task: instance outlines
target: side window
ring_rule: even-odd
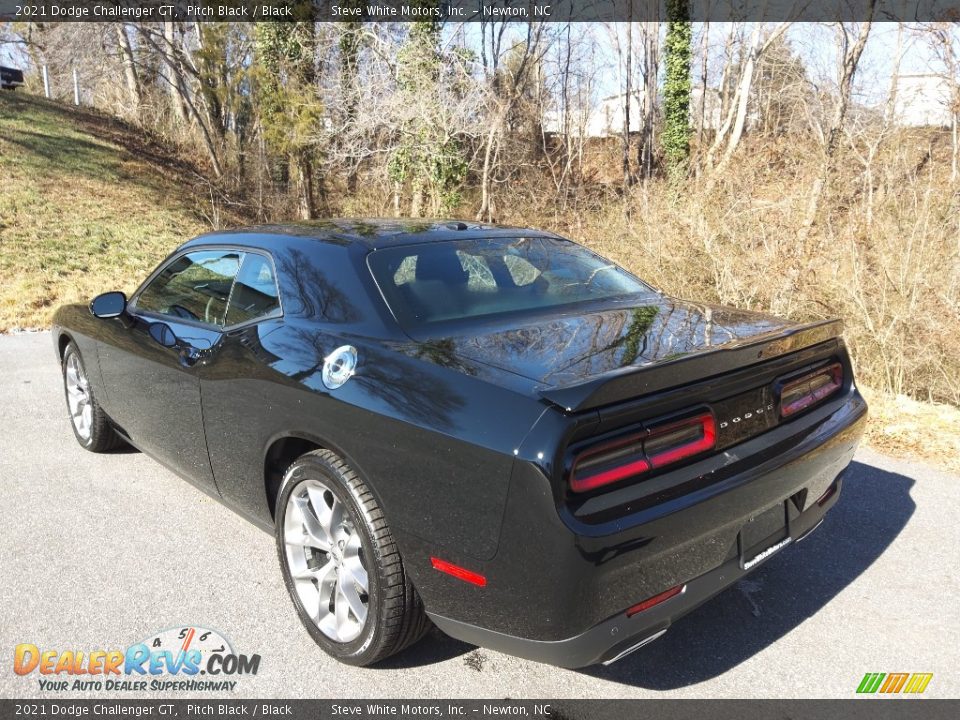
[[[265,256],[255,253],[247,253],[244,258],[230,297],[226,315],[226,325],[235,325],[253,320],[270,314],[279,309],[280,306],[277,287],[272,264]]]
[[[241,253],[230,250],[210,250],[189,253],[172,262],[161,271],[137,298],[136,307],[141,310],[214,325],[224,325],[228,298],[233,281],[240,267]]]

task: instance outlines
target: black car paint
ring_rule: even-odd
[[[634,617],[626,636],[596,638],[597,629],[635,603],[736,560],[741,526],[777,503],[793,504],[802,530],[818,521],[829,506],[814,503],[849,463],[862,430],[866,407],[852,382],[852,371],[835,322],[803,327],[768,316],[678,301],[654,292],[626,303],[554,315],[445,325],[442,333],[412,340],[397,325],[365,265],[367,254],[392,243],[430,242],[453,238],[555,236],[526,229],[482,227],[459,230],[443,223],[331,222],[217,233],[188,242],[168,258],[199,247],[227,247],[266,253],[275,261],[283,315],[220,331],[179,319],[138,314],[134,292],[129,314],[101,321],[80,305],[63,307],[54,318],[54,335],[61,353],[65,339],[74,339],[85,357],[98,359],[89,379],[106,412],[135,445],[264,529],[272,529],[269,458],[275,443],[294,436],[334,450],[351,463],[377,494],[429,615],[453,636],[559,664],[576,665],[605,660],[631,641],[656,629],[644,617],[664,622],[664,609]],[[720,407],[723,401],[769,383],[785,372],[828,357],[845,364],[844,393],[790,422],[736,439],[721,452],[649,479],[581,497],[572,497],[564,483],[571,445],[700,403]],[[335,392],[326,389],[319,376],[325,354],[345,342],[356,346],[361,360],[356,377]],[[488,576],[486,588],[472,586],[431,569],[430,556],[439,556]],[[149,326],[162,318],[193,352],[161,346],[149,336]],[[588,643],[562,641],[593,632]],[[663,603],[678,609],[697,597]],[[725,584],[711,581],[712,593]]]

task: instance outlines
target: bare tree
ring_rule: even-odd
[[[641,177],[646,181],[653,176],[654,153],[656,145],[655,132],[657,109],[657,86],[660,61],[659,54],[660,22],[649,21],[641,24],[642,57],[640,67],[643,86],[640,109],[640,143],[638,149],[638,157]]]
[[[136,115],[142,100],[142,93],[136,67],[136,63],[126,24],[117,22],[114,26],[117,38],[119,51],[124,70],[124,76],[134,115]]]
[[[480,179],[481,201],[475,217],[479,220],[492,220],[492,195],[491,190],[496,154],[502,139],[508,117],[520,99],[522,91],[532,74],[533,68],[541,62],[549,46],[544,40],[546,28],[545,23],[526,23],[525,37],[510,48],[513,55],[511,64],[504,67],[501,72],[495,69],[488,82],[487,94],[489,105],[488,117],[489,127],[483,142],[483,162]],[[504,57],[491,56],[492,68],[499,68]],[[495,33],[495,27],[490,27],[491,38]],[[496,37],[503,38],[503,28]]]
[[[940,65],[940,74],[948,89],[947,97],[945,98],[950,118],[952,152],[951,157],[951,182],[956,183],[960,182],[960,24],[953,22],[936,22],[921,26],[921,30],[927,37],[934,54]]]
[[[816,219],[824,187],[833,168],[834,158],[849,106],[854,77],[871,29],[876,0],[870,0],[867,20],[861,24],[838,23],[836,27],[836,37],[839,65],[838,93],[832,117],[826,134],[820,171],[812,186],[806,212],[800,232],[800,241],[805,241]]]
[[[862,112],[844,127],[847,142],[855,156],[863,167],[863,182],[862,193],[866,201],[865,218],[868,227],[873,225],[878,187],[877,174],[878,159],[882,148],[895,129],[897,121],[896,110],[900,70],[903,57],[903,39],[905,27],[903,23],[897,23],[896,47],[887,98],[882,115],[878,118],[876,113]]]
[[[632,182],[632,177],[630,163],[630,111],[633,100],[633,92],[632,88],[633,70],[632,52],[633,36],[632,4],[631,2],[628,22],[626,24],[627,32],[626,36],[624,66],[625,90],[623,97],[623,117],[621,161],[624,195],[626,195]]]
[[[725,170],[741,139],[745,126],[754,74],[758,61],[762,55],[789,27],[789,22],[780,22],[764,38],[762,34],[763,23],[756,23],[741,59],[741,67],[734,94],[727,113],[706,157],[706,167],[713,167],[713,173],[718,176]],[[713,159],[723,146],[723,153],[714,168]]]
[[[165,65],[167,87],[171,100],[171,104],[180,122],[187,122],[186,86],[178,63],[175,33],[175,21],[169,20],[163,22],[162,42],[155,42],[154,47],[158,50]]]
[[[188,77],[197,78],[197,70],[190,57],[189,48],[182,35],[178,38],[175,32],[175,23],[171,21],[164,21],[162,35],[148,24],[141,24],[139,35],[161,58],[165,71],[162,77],[174,112],[181,123],[187,125],[193,120],[199,132],[204,146],[207,152],[214,175],[218,178],[223,177],[223,167],[220,155],[221,150],[213,138],[210,121],[202,114],[198,104],[203,99],[195,100],[195,93],[190,90]]]

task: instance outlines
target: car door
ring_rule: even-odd
[[[273,260],[267,253],[251,250],[245,254],[229,299],[223,335],[215,352],[205,361],[200,373],[204,423],[210,461],[221,495],[232,506],[249,507],[259,495],[260,488],[238,480],[248,478],[251,471],[249,457],[256,456],[255,465],[262,467],[262,452],[266,435],[271,432],[264,422],[264,416],[276,403],[276,373],[270,367],[281,359],[270,352],[261,342],[282,324],[282,309]]]
[[[202,366],[216,353],[223,336],[228,299],[245,252],[232,248],[206,248],[179,253],[158,270],[129,302],[125,316],[113,322],[103,335],[98,355],[111,418],[140,447],[172,469],[206,490],[216,492],[204,433],[199,376]],[[178,339],[174,347],[165,347],[151,337],[150,326],[158,322],[166,323]]]

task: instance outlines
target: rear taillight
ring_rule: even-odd
[[[786,418],[796,414],[818,403],[836,392],[842,387],[843,379],[843,373],[842,366],[838,363],[834,363],[785,383],[779,390],[780,408],[780,417]]]
[[[712,413],[706,412],[680,420],[654,426],[647,431],[629,436],[585,450],[575,457],[570,476],[570,487],[573,492],[585,492],[630,478],[640,476],[652,470],[673,464],[712,449],[716,441],[716,425]]]
[[[652,466],[658,468],[678,462],[713,448],[716,440],[716,426],[712,413],[703,414],[664,426],[653,428],[644,445]]]

